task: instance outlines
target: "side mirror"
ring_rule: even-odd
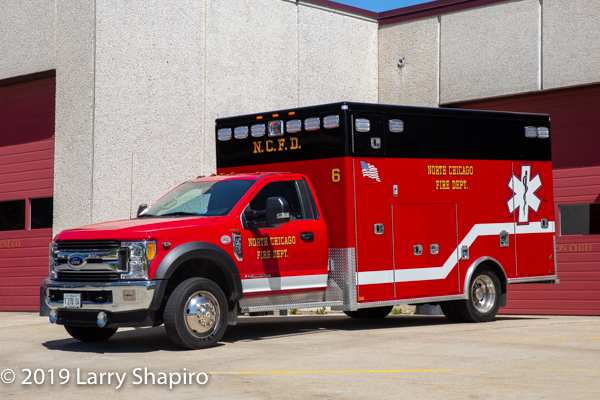
[[[274,226],[282,224],[289,222],[290,218],[289,205],[286,200],[282,197],[271,197],[267,199],[266,204],[266,226]]]
[[[148,205],[146,204],[142,204],[138,207],[137,216],[138,217],[140,216],[142,212],[148,208]]]

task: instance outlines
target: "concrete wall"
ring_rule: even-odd
[[[265,0],[206,1],[206,58],[205,65],[206,77],[205,114],[203,158],[205,162],[201,173],[209,174],[216,171],[214,124],[216,118],[297,106],[298,102],[298,55],[297,8],[294,2]]]
[[[533,91],[540,89],[540,52],[539,47],[541,10],[539,0],[521,0],[507,2],[445,15],[441,16],[440,65],[440,103],[446,103]]]
[[[378,42],[377,23],[356,16],[325,8],[317,7],[309,3],[300,4],[298,28],[299,36],[298,52],[299,88],[299,106],[305,106],[342,101],[377,102],[378,92],[377,88],[378,74]]]
[[[93,222],[131,217],[139,204],[154,201],[166,191],[186,179],[199,175],[202,165],[203,106],[204,4],[195,0],[173,2],[139,0],[135,1],[102,1],[97,3],[97,27],[95,73],[94,161],[93,178]]]
[[[2,0],[0,4],[0,80],[13,77],[55,69],[54,51],[55,29],[55,0]]]
[[[53,221],[54,233],[66,228],[92,222],[92,168],[94,160],[94,36],[95,32],[94,3],[87,0],[57,0],[56,90],[55,137],[54,190],[54,217]]]
[[[379,102],[384,103],[429,106],[533,92],[543,90],[599,83],[598,57],[600,53],[600,0],[580,1],[540,0],[514,0],[379,28]],[[397,58],[403,56],[407,65],[401,69],[396,66]]]
[[[600,83],[600,0],[573,1],[555,0],[543,0],[543,88],[548,89],[594,83]]]
[[[379,103],[390,104],[433,107],[438,107],[439,77],[439,23],[437,17],[433,17],[401,24],[382,27],[379,31]],[[397,63],[400,57],[404,58],[405,66],[400,68]]]
[[[218,117],[344,100],[377,102],[377,22],[302,2],[279,0],[238,0],[165,2],[137,0],[74,2],[71,11],[62,0],[58,0],[57,75],[57,117],[55,173],[55,233],[69,227],[133,216],[139,204],[153,202],[172,187],[191,177],[215,172],[214,120]]]

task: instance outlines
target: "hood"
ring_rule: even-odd
[[[132,240],[142,240],[150,233],[158,234],[162,232],[184,228],[188,228],[204,226],[212,224],[218,217],[176,217],[162,218],[140,218],[99,223],[66,230],[63,231],[56,236],[54,240]]]

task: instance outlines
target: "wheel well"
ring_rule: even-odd
[[[485,266],[491,269],[495,273],[498,278],[500,282],[500,287],[502,291],[502,295],[506,293],[506,286],[507,282],[506,275],[503,268],[498,264],[492,261],[487,261],[482,263],[476,268],[478,269],[484,266]]]
[[[170,296],[178,285],[190,278],[198,277],[208,279],[216,283],[221,289],[228,300],[229,309],[232,310],[236,303],[231,300],[233,289],[228,280],[223,268],[217,263],[211,260],[203,258],[193,258],[181,264],[172,274],[168,280],[161,306],[158,312],[160,318],[162,321],[162,315],[167,301]]]
[[[500,283],[500,290],[502,295],[506,295],[506,286],[508,283],[506,275],[504,269],[500,263],[492,258],[487,257],[483,257],[478,259],[470,266],[466,276],[464,291],[468,295],[469,291],[468,289],[472,279],[476,272],[483,267],[487,267],[493,271],[497,276]]]

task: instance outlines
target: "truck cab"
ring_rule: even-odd
[[[185,347],[195,347],[186,342],[218,336],[219,331],[213,332],[209,327],[224,328],[227,322],[235,322],[242,293],[249,303],[259,303],[267,291],[270,297],[296,294],[321,301],[327,286],[327,231],[319,207],[306,176],[288,173],[234,174],[197,178],[181,184],[149,207],[143,209],[135,219],[96,224],[60,232],[50,247],[50,277],[43,285],[46,303],[52,308],[52,320],[64,325],[69,333],[81,340],[102,340],[122,326],[154,326],[164,322],[174,337],[184,336],[178,343]],[[191,278],[198,284],[182,294],[188,299],[173,298],[173,294],[180,285]],[[199,304],[194,316],[175,311],[171,320],[165,320],[165,309],[190,309],[190,304]],[[192,334],[190,339],[177,332],[183,327]],[[165,298],[185,304],[171,305]]]

